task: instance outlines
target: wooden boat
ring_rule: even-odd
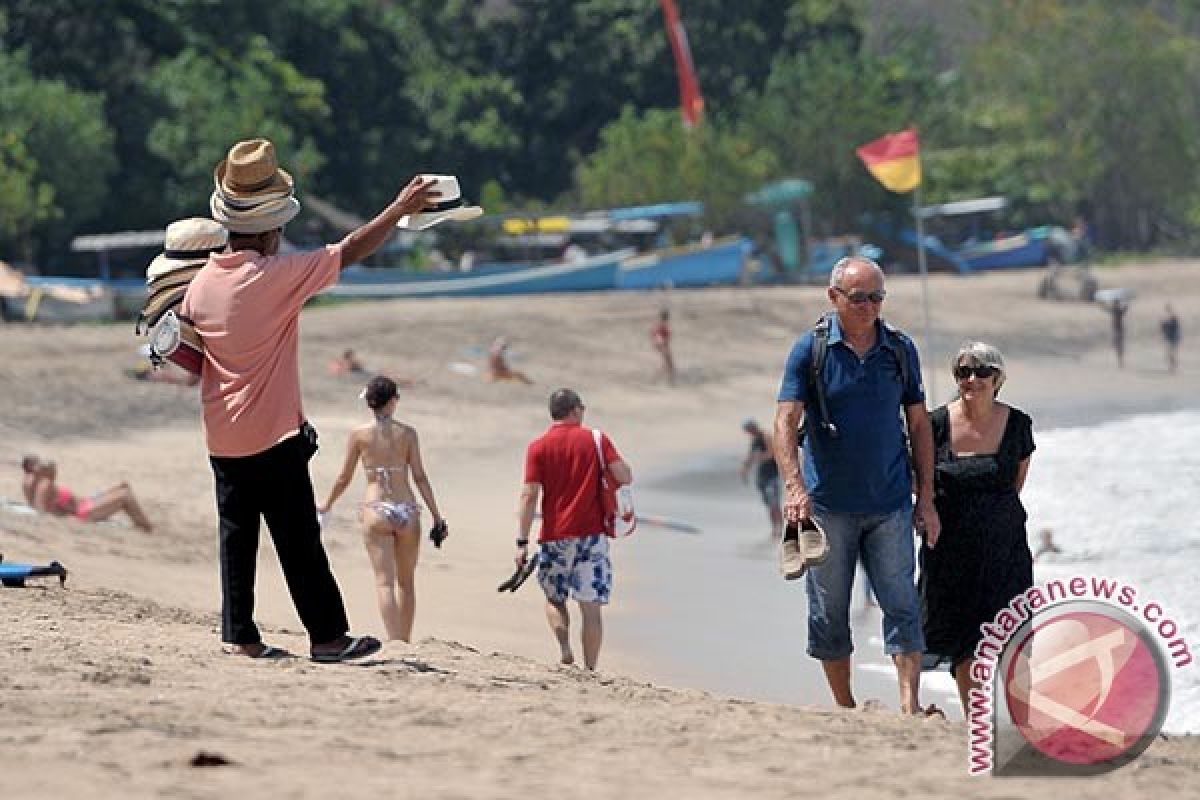
[[[605,290],[616,287],[616,275],[619,265],[633,254],[633,250],[620,250],[569,263],[531,264],[484,267],[469,273],[422,273],[393,269],[372,269],[353,267],[344,271],[338,284],[325,293],[330,296],[386,298],[425,297],[488,296]]]

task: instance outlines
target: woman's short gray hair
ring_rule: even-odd
[[[951,371],[961,365],[990,367],[996,370],[995,393],[998,394],[1006,379],[1006,371],[1003,357],[998,348],[993,345],[979,341],[969,341],[960,346],[951,363]]]

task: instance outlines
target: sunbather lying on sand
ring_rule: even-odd
[[[21,462],[24,475],[22,488],[27,502],[32,508],[58,516],[72,516],[83,521],[92,522],[102,521],[121,511],[125,512],[139,529],[150,533],[154,528],[135,498],[128,483],[123,482],[90,497],[79,497],[69,489],[56,484],[57,471],[56,464],[33,455],[26,455]]]

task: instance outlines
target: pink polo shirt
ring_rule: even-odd
[[[224,457],[248,456],[265,451],[299,428],[303,420],[298,364],[299,314],[306,300],[337,282],[342,259],[340,245],[331,245],[315,251],[267,257],[254,251],[214,254],[191,282],[182,305],[182,315],[191,319],[205,347],[201,389],[205,430],[209,454]]]

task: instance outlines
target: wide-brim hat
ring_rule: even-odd
[[[431,193],[439,199],[435,205],[425,211],[402,217],[396,225],[402,229],[416,231],[424,230],[445,221],[468,221],[482,216],[484,212],[481,206],[468,205],[463,201],[457,177],[448,175],[423,175],[422,178],[435,181]]]
[[[294,193],[294,182],[292,176],[278,166],[274,145],[267,139],[258,138],[238,142],[230,148],[226,158],[219,163],[214,172],[215,187],[233,202],[271,200],[283,198]]]
[[[220,189],[214,191],[210,199],[210,208],[213,218],[231,233],[246,234],[256,234],[282,228],[298,214],[301,208],[299,202],[290,195],[260,203],[248,208],[240,207],[230,202]]]
[[[153,259],[146,271],[147,284],[152,283],[163,276],[175,271],[204,264],[212,253],[224,250],[228,240],[228,232],[222,225],[211,219],[195,217],[174,221],[167,226],[165,234],[164,251]]]

